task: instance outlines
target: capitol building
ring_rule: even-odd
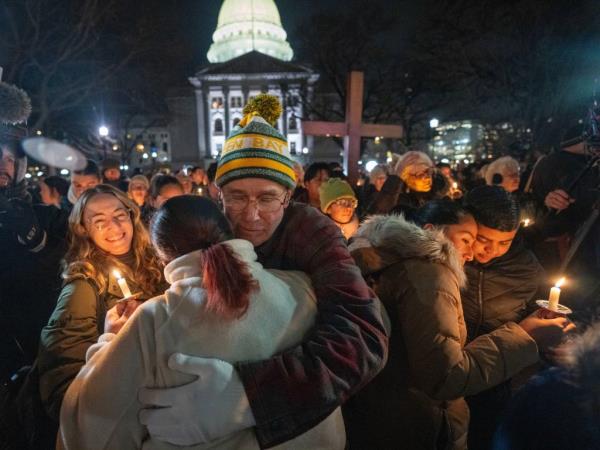
[[[197,153],[194,159],[189,145],[184,154],[178,155],[178,146],[174,146],[173,163],[180,159],[197,160],[218,158],[225,139],[243,115],[242,109],[250,98],[262,92],[267,92],[279,97],[283,106],[283,113],[276,126],[287,137],[292,155],[306,153],[311,137],[303,137],[301,119],[303,115],[301,98],[311,98],[318,75],[308,67],[292,61],[293,51],[286,39],[288,35],[282,26],[279,12],[274,0],[224,0],[218,18],[218,23],[207,56],[209,63],[188,79],[194,90],[195,127],[197,140]]]

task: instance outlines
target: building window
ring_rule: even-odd
[[[223,132],[223,123],[222,119],[218,118],[217,118],[214,123],[214,133],[217,134],[222,134]]]
[[[221,153],[223,146],[222,144],[216,144],[216,149],[218,154]]]
[[[223,98],[221,97],[213,97],[211,104],[211,108],[214,109],[219,109],[223,107]]]
[[[291,155],[295,155],[296,153],[296,142],[291,142],[290,145],[290,151]]]
[[[292,115],[289,120],[288,125],[289,130],[292,131],[296,131],[297,129],[297,121],[296,117]]]
[[[162,150],[167,153],[168,151],[168,144],[167,142],[163,142],[162,146]]]
[[[233,127],[237,126],[239,123],[241,119],[239,118],[234,118],[233,121]]]
[[[230,98],[230,106],[233,108],[241,108],[242,106],[242,97],[238,96],[234,96]]]

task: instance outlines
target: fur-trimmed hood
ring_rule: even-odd
[[[416,258],[442,264],[448,268],[455,276],[460,287],[465,286],[466,278],[460,258],[453,245],[444,235],[441,230],[425,230],[410,222],[406,221],[402,215],[376,215],[368,218],[360,227],[354,237],[350,250],[365,276],[381,270],[402,260]]]

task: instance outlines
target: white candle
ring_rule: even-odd
[[[560,287],[561,287],[565,280],[565,278],[560,278],[562,279],[558,280],[554,287],[551,288],[548,301],[548,309],[555,311],[558,309],[560,293],[561,293]]]
[[[121,276],[120,272],[114,269],[113,273],[116,278],[120,288],[122,291],[124,299],[125,298],[132,296],[132,294],[125,279]]]

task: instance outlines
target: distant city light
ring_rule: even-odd
[[[377,167],[377,161],[373,160],[370,160],[366,163],[365,167],[368,172],[371,172],[376,165]]]
[[[442,163],[448,164],[450,162],[448,158],[442,158],[441,160],[441,164]]]
[[[148,153],[145,153],[142,155],[143,159],[148,159],[149,157]]]
[[[125,170],[129,170],[129,166],[128,165],[124,165],[123,168]]]
[[[156,158],[158,155],[156,151],[153,151],[151,154],[152,158]]]
[[[67,169],[61,169],[60,174],[63,175],[67,175],[69,174],[69,170]]]
[[[108,136],[109,134],[109,130],[107,126],[103,125],[99,127],[98,132],[99,136],[104,137]]]
[[[36,133],[38,136],[41,135],[42,135],[42,131],[41,130],[37,130]]]
[[[308,154],[309,152],[309,151],[308,147],[303,147],[302,152],[304,154]]]
[[[433,128],[437,128],[439,125],[439,120],[436,118],[432,118],[429,123],[430,127]]]
[[[120,147],[116,144],[115,143],[112,147],[112,148],[113,151],[117,151],[119,148]]]
[[[27,173],[26,172],[25,177],[29,179],[30,178],[33,176],[29,173]]]
[[[38,171],[37,174],[38,177],[40,177],[44,175],[45,174],[41,171]]]

